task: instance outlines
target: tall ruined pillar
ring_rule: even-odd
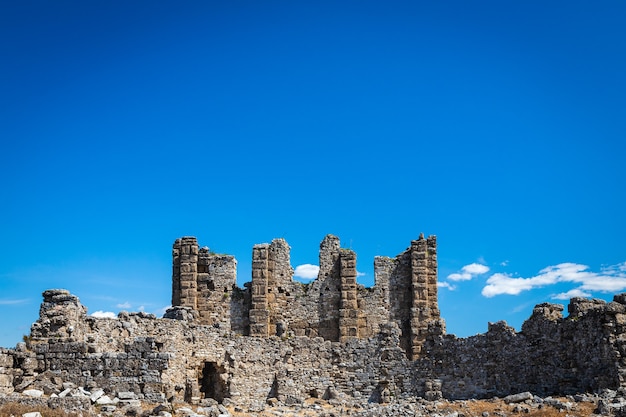
[[[340,270],[341,292],[339,316],[339,341],[344,342],[350,338],[359,337],[359,315],[356,280],[357,275],[356,264],[356,255],[354,251],[345,249],[341,249],[339,254]]]
[[[280,238],[278,239],[273,239],[268,249],[268,277],[267,300],[269,312],[269,335],[274,335],[281,336],[288,330],[289,324],[285,317],[285,312],[294,307],[289,304],[293,301],[289,296],[287,289],[291,285],[293,276],[293,269],[290,263],[290,248],[285,239]]]
[[[269,260],[269,244],[258,244],[253,246],[252,275],[252,291],[251,308],[249,312],[250,332],[250,336],[265,337],[269,337],[269,319],[268,296]]]
[[[437,297],[437,269],[436,246],[436,239],[433,235],[426,240],[421,233],[417,241],[412,241],[410,250],[411,254],[411,276],[412,302],[410,322],[411,334],[411,350],[413,359],[420,357],[423,345],[428,335],[428,328],[430,323],[439,319],[439,313]]]
[[[338,237],[330,234],[325,236],[323,240],[320,244],[319,261],[319,269],[318,279],[312,284],[319,288],[319,312],[318,335],[327,340],[336,341],[340,341],[339,322],[339,311],[341,308],[341,295],[340,258],[340,242]]]
[[[320,244],[319,259],[319,279],[323,281],[327,278],[332,277],[334,272],[336,269],[336,263],[340,248],[340,242],[338,237],[328,233],[324,238]]]
[[[198,244],[195,237],[183,237],[176,240],[173,247],[172,304],[174,306],[181,306],[190,307],[197,311],[197,275],[198,253]]]
[[[427,238],[427,263],[428,285],[428,305],[433,319],[438,319],[440,316],[440,312],[438,306],[438,288],[437,284],[438,274],[437,251],[437,245],[436,236],[432,235]]]

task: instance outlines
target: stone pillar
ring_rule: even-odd
[[[411,346],[412,358],[417,360],[421,355],[423,346],[429,334],[429,325],[435,325],[439,328],[438,333],[444,332],[444,326],[440,319],[437,296],[437,275],[436,236],[430,236],[427,240],[421,233],[417,241],[412,241],[410,250],[411,256],[411,274],[412,302],[410,323],[411,333]]]
[[[411,332],[411,347],[412,359],[420,357],[421,349],[426,338],[426,330],[424,327],[428,314],[428,273],[426,256],[427,248],[426,241],[422,233],[419,239],[411,242],[411,278],[412,302],[410,322]]]
[[[320,244],[319,261],[319,265],[320,269],[318,278],[322,281],[328,277],[332,277],[333,272],[336,268],[337,259],[340,248],[340,241],[338,237],[328,233]]]
[[[329,234],[325,236],[320,245],[319,260],[320,272],[319,270],[318,278],[314,283],[315,287],[319,289],[319,312],[318,335],[327,340],[335,341],[339,341],[341,336],[339,330],[339,311],[341,308],[341,298],[340,255],[340,242],[338,237]]]
[[[251,308],[249,312],[250,330],[250,336],[265,337],[269,337],[269,319],[268,296],[269,260],[269,244],[258,244],[253,246],[252,275],[252,289]]]
[[[285,312],[293,307],[287,294],[289,294],[288,290],[293,281],[293,269],[290,263],[290,247],[285,239],[279,238],[272,241],[268,249],[268,270],[267,301],[270,314],[269,319],[269,335],[281,335],[286,332],[289,324],[285,317]]]
[[[438,288],[437,284],[438,276],[437,249],[437,245],[436,236],[432,235],[426,239],[427,244],[426,261],[427,259],[428,305],[430,310],[431,318],[436,319],[440,317],[440,312],[438,306]]]
[[[391,258],[382,256],[376,256],[374,259],[374,270],[375,282],[374,286],[380,291],[381,297],[380,303],[385,310],[390,312],[390,284],[391,276],[395,267],[395,260]],[[390,319],[394,318],[390,314]]]
[[[198,253],[198,245],[195,237],[183,237],[175,241],[173,248],[173,276],[172,281],[173,285],[172,292],[172,305],[190,307],[197,311],[197,275]]]
[[[359,313],[357,295],[356,278],[357,274],[356,267],[356,255],[354,251],[341,248],[339,256],[341,291],[339,318],[339,329],[340,341],[344,342],[350,338],[358,337],[359,333]]]

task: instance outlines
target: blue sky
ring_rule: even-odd
[[[14,346],[37,317],[43,289],[64,287],[78,295],[91,313],[145,310],[158,314],[170,303],[171,245],[178,236],[193,235],[212,250],[237,256],[239,283],[249,281],[252,245],[283,236],[292,247],[292,266],[317,263],[319,242],[329,232],[358,253],[359,282],[372,286],[374,255],[396,256],[422,233],[438,235],[440,307],[450,333],[465,336],[486,331],[488,321],[505,320],[518,329],[536,304],[577,294],[610,300],[614,293],[626,291],[625,197],[626,111],[626,6],[623,2],[379,1],[311,2],[22,1],[5,3],[0,14],[0,176],[0,346]]]

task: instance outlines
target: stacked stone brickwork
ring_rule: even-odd
[[[173,306],[190,307],[195,312],[199,323],[207,325],[220,325],[242,334],[259,337],[282,336],[318,336],[331,341],[346,341],[351,338],[364,338],[374,336],[382,324],[395,322],[401,330],[401,344],[410,357],[418,358],[432,326],[444,329],[437,303],[437,278],[436,239],[433,235],[425,239],[423,235],[411,243],[411,247],[395,258],[376,258],[375,263],[375,286],[368,290],[356,282],[357,272],[356,254],[351,250],[341,248],[339,238],[328,234],[320,244],[319,264],[320,268],[318,278],[310,284],[304,284],[293,280],[293,269],[290,263],[290,247],[284,239],[275,239],[269,244],[257,244],[252,249],[252,281],[244,291],[236,287],[236,259],[223,255],[211,255],[207,248],[200,249],[195,238],[186,237],[176,240],[173,249]],[[237,293],[238,297],[229,297],[230,292]]]
[[[626,389],[626,294],[616,295],[611,303],[574,297],[569,304],[567,317],[563,317],[563,305],[540,303],[518,333],[504,322],[490,323],[488,333],[465,338],[445,334],[436,301],[436,240],[432,237],[415,240],[407,250],[394,258],[375,258],[376,285],[366,289],[356,283],[356,255],[351,250],[341,249],[337,237],[328,235],[320,246],[320,273],[318,279],[307,285],[292,281],[288,244],[282,239],[253,247],[253,282],[239,290],[234,283],[234,258],[199,249],[194,238],[182,238],[174,244],[173,300],[179,302],[161,319],[146,313],[120,313],[116,319],[92,318],[76,296],[65,290],[45,290],[38,321],[33,324],[30,335],[14,349],[0,349],[0,395],[34,389],[61,397],[68,384],[93,390],[99,387],[112,396],[132,395],[141,400],[198,403],[207,398],[260,410],[273,398],[285,404],[299,404],[310,398],[335,398],[342,396],[365,402],[386,402],[417,397],[440,399],[490,398],[528,391],[543,396]]]

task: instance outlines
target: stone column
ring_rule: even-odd
[[[339,257],[340,267],[341,292],[339,316],[339,327],[340,341],[344,342],[350,338],[358,337],[359,329],[359,315],[357,295],[356,280],[357,273],[356,268],[356,255],[354,251],[341,248]]]
[[[269,337],[269,320],[268,297],[269,259],[268,253],[269,249],[269,244],[258,244],[253,246],[252,275],[252,289],[251,308],[249,312],[250,330],[250,336],[265,337]]]
[[[410,322],[411,332],[411,344],[412,358],[415,359],[420,356],[422,346],[426,338],[427,330],[427,319],[429,318],[428,303],[428,279],[427,256],[427,243],[422,233],[417,241],[412,241],[411,246],[411,274],[412,302]]]
[[[412,358],[417,360],[421,355],[423,346],[428,337],[430,324],[439,327],[438,333],[446,332],[444,325],[440,318],[437,296],[437,259],[436,236],[431,236],[426,239],[422,233],[419,238],[411,243],[411,282],[413,298],[411,312],[411,344]]]
[[[280,238],[272,240],[268,250],[268,292],[267,296],[268,308],[270,313],[269,320],[269,335],[281,335],[288,330],[289,323],[284,314],[294,307],[290,303],[290,299],[288,290],[293,282],[293,269],[290,263],[290,247],[285,239]]]
[[[173,249],[172,305],[190,307],[197,311],[197,275],[198,253],[198,245],[195,237],[183,237],[175,241]]]
[[[437,245],[436,236],[432,235],[427,238],[427,253],[428,297],[428,305],[430,312],[432,318],[440,318],[440,312],[438,306],[438,289],[437,284],[438,274],[437,251]]]
[[[318,335],[327,340],[335,341],[339,341],[341,336],[339,329],[339,311],[341,308],[341,281],[339,260],[340,254],[340,242],[338,237],[329,234],[325,236],[320,245],[319,260],[319,269],[318,279],[312,284],[319,289],[319,312]]]

